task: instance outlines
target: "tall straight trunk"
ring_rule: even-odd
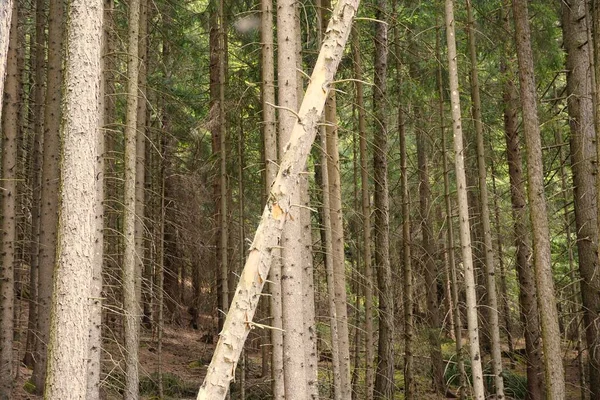
[[[525,347],[527,366],[527,384],[528,398],[532,400],[538,400],[543,398],[543,370],[542,366],[539,318],[537,308],[537,299],[533,269],[530,262],[531,250],[527,220],[528,214],[526,199],[525,182],[518,130],[519,123],[517,106],[518,95],[514,80],[514,72],[510,67],[510,60],[505,59],[502,66],[505,76],[505,85],[503,89],[504,113],[504,125],[509,173],[515,248],[515,266],[519,283],[519,300],[521,321],[524,327]],[[508,6],[504,3],[504,25],[506,32],[511,32],[509,19]],[[512,49],[505,48],[505,57],[513,53]],[[505,47],[509,45],[508,40]]]
[[[373,308],[373,278],[371,244],[371,208],[370,203],[368,158],[367,145],[367,129],[366,124],[367,120],[364,101],[364,91],[362,81],[363,71],[359,48],[359,26],[353,28],[352,46],[354,62],[354,69],[356,92],[356,105],[358,113],[358,128],[360,135],[359,142],[361,181],[361,207],[363,231],[361,248],[364,267],[365,336],[365,382],[366,400],[373,400],[374,371]]]
[[[129,400],[137,399],[139,390],[138,356],[139,340],[140,306],[137,295],[141,278],[137,263],[135,239],[136,209],[137,114],[138,102],[138,92],[139,60],[138,56],[139,34],[140,0],[131,0],[129,7],[129,21],[127,65],[127,98],[125,136],[125,145],[123,223],[124,250],[123,269],[123,283],[124,335],[126,352],[125,357],[125,380],[124,399]]]
[[[136,298],[143,310],[144,319],[151,320],[145,316],[150,313],[152,300],[152,263],[146,259],[146,195],[145,191],[146,181],[146,164],[147,108],[147,94],[146,85],[148,70],[147,48],[148,8],[147,1],[141,0],[140,5],[138,56],[139,69],[138,76],[138,98],[136,124],[136,158],[135,191],[135,235],[136,269],[141,280],[136,287]],[[142,290],[145,295],[142,301]]]
[[[298,205],[301,204],[300,192],[298,190],[291,198],[290,220],[283,229],[281,244],[281,261],[282,265],[281,278],[282,308],[284,387],[285,399],[308,399],[308,387],[305,377],[304,362],[305,358],[303,338],[304,334],[304,324],[303,313],[298,313],[298,308],[303,302],[302,276],[305,268],[301,263],[303,248],[301,240],[302,230]],[[283,154],[290,139],[292,130],[296,121],[295,113],[298,107],[297,50],[297,31],[300,27],[296,15],[296,5],[294,1],[288,0],[277,0],[277,21],[278,63],[277,75],[279,94],[278,99],[279,109],[279,155]]]
[[[333,256],[332,260],[333,264],[335,293],[335,300],[339,346],[340,387],[342,399],[347,399],[351,397],[349,339],[346,287],[344,239],[340,166],[338,143],[337,106],[335,92],[331,91],[327,100],[324,113],[327,157],[327,163],[329,199],[329,208],[324,208],[324,212],[330,212],[331,228],[331,235]],[[331,0],[323,0],[321,10],[321,31],[326,32],[326,24],[331,6]]]
[[[261,27],[262,59],[262,96],[263,130],[265,173],[265,194],[269,193],[277,172],[277,155],[278,151],[275,106],[275,89],[273,23],[272,0],[261,0]],[[271,368],[272,378],[271,382],[273,397],[277,399],[282,399],[284,395],[283,382],[283,335],[281,329],[281,312],[280,265],[277,259],[273,264],[269,277],[269,304],[271,319],[270,324],[274,329],[270,329],[271,347]]]
[[[8,49],[9,47],[9,36],[11,28],[13,4],[13,0],[8,0],[0,3],[0,93],[4,93],[4,88],[6,73]],[[0,102],[0,118],[2,115],[2,102]]]
[[[549,400],[565,399],[565,385],[560,336],[551,264],[550,239],[546,201],[544,191],[544,183],[540,129],[537,111],[537,97],[532,53],[531,49],[527,2],[523,0],[513,0],[513,10],[515,23],[516,45],[518,58],[524,133],[527,152],[528,199],[530,207],[531,233],[533,240],[533,258],[538,307],[542,336],[543,354],[546,382],[546,395]]]
[[[29,288],[30,292],[26,350],[24,364],[33,369],[37,357],[35,352],[37,337],[37,321],[38,317],[37,302],[37,292],[38,268],[41,195],[41,175],[43,151],[44,117],[45,75],[46,62],[45,49],[46,45],[45,32],[47,20],[45,0],[36,0],[35,22],[36,26],[33,46],[35,46],[34,57],[35,78],[33,115],[34,121],[34,141],[32,150],[33,154],[31,160],[32,188],[31,225],[32,243],[30,249],[30,275]]]
[[[438,110],[440,121],[441,139],[442,147],[444,190],[444,198],[446,218],[447,234],[447,240],[445,246],[445,252],[448,260],[449,278],[451,290],[452,302],[454,307],[453,314],[453,321],[455,342],[456,360],[458,375],[459,398],[464,399],[466,395],[464,388],[464,383],[467,379],[465,371],[462,353],[462,320],[459,305],[459,288],[457,278],[455,255],[454,225],[453,220],[453,209],[450,194],[450,169],[448,165],[448,161],[446,131],[444,105],[444,92],[442,72],[442,66],[438,65],[437,73],[439,97]],[[440,49],[438,48],[437,54],[440,55]]]
[[[330,23],[306,91],[291,137],[281,161],[278,173],[273,185],[252,245],[234,297],[205,379],[197,396],[198,400],[219,400],[225,397],[245,340],[253,325],[252,321],[262,289],[267,278],[273,257],[291,206],[291,196],[297,189],[298,176],[304,169],[316,131],[333,78],[341,59],[358,5],[357,1],[339,1],[334,9]]]
[[[52,400],[59,399],[84,399],[86,395],[86,371],[89,354],[88,339],[90,315],[89,298],[95,264],[99,259],[94,255],[96,242],[98,191],[89,188],[95,188],[100,149],[97,148],[100,122],[100,88],[103,6],[102,0],[86,1],[75,0],[70,4],[67,31],[67,44],[65,70],[65,92],[61,130],[63,141],[61,189],[61,211],[59,219],[57,264],[54,283],[57,295],[53,297],[50,341],[48,347],[48,371],[45,398]]]
[[[0,289],[0,399],[8,399],[12,398],[13,382],[13,341],[15,295],[14,291],[15,277],[16,214],[17,186],[17,160],[18,142],[19,82],[17,61],[18,39],[18,27],[17,8],[15,3],[12,10],[13,14],[11,24],[6,70],[6,83],[2,98],[4,112],[2,120],[2,144],[1,175],[2,181],[1,214],[1,222],[2,240],[0,244],[1,248]]]
[[[415,391],[414,362],[414,328],[413,305],[413,278],[411,257],[410,208],[410,201],[408,183],[407,156],[406,143],[406,134],[404,118],[404,112],[401,105],[398,109],[398,120],[400,151],[402,204],[402,238],[403,242],[402,251],[403,262],[402,267],[403,291],[402,295],[403,303],[404,327],[404,388],[405,398],[408,400],[414,399]]]
[[[464,151],[458,79],[458,73],[453,0],[445,0],[445,16],[448,53],[449,75],[454,141],[456,183],[458,199],[459,223],[466,294],[466,307],[472,375],[473,393],[475,399],[484,400],[483,375],[479,342],[479,333],[477,317],[477,308],[473,267],[473,260],[467,196],[467,188],[464,161]]]
[[[328,172],[329,164],[327,150],[327,142],[325,129],[323,127],[320,132],[322,185],[323,218],[323,226],[325,239],[324,244],[326,274],[331,336],[331,355],[333,378],[333,398],[336,400],[343,400],[341,386],[340,347],[337,310],[336,303],[340,300],[336,298],[335,286],[335,276],[333,243],[331,222],[332,218],[331,213],[327,211],[330,209],[329,173]]]
[[[470,0],[466,0],[466,4],[468,20],[467,29],[469,44],[469,51],[471,67],[471,87],[472,113],[475,127],[478,177],[482,228],[485,259],[485,272],[486,278],[485,282],[488,314],[488,329],[491,337],[492,371],[494,376],[495,392],[498,399],[504,399],[504,385],[502,371],[502,363],[500,333],[500,326],[499,322],[495,264],[492,236],[487,184],[487,171],[486,167],[482,113],[478,73],[477,56],[474,29],[474,19]]]
[[[427,152],[429,151],[424,133],[422,129],[417,128],[417,150],[419,181],[419,207],[422,242],[424,254],[424,273],[426,289],[427,315],[427,334],[432,365],[433,386],[436,393],[441,394],[445,392],[445,387],[443,373],[443,363],[441,351],[441,325],[439,313],[438,282],[437,275],[438,267],[435,260],[436,254],[432,224],[430,220],[431,200],[431,192],[429,180]]]
[[[567,100],[571,133],[570,138],[574,191],[575,220],[577,239],[577,247],[581,280],[581,292],[588,352],[589,385],[591,398],[600,398],[600,331],[597,322],[600,317],[600,278],[598,274],[598,233],[597,210],[598,206],[595,188],[595,175],[597,171],[594,143],[596,136],[594,125],[594,118],[592,76],[593,72],[590,68],[590,49],[585,18],[588,2],[584,0],[572,0],[568,3],[562,3],[563,42],[567,53],[566,65],[567,71]]]
[[[38,340],[36,346],[36,354],[37,358],[32,375],[32,380],[38,394],[42,393],[45,381],[47,360],[47,347],[50,331],[50,311],[53,289],[53,276],[55,269],[58,214],[61,142],[59,133],[61,117],[62,86],[62,67],[63,27],[64,17],[63,2],[58,0],[51,0],[49,4],[48,49],[48,63],[46,83],[46,93],[44,113],[44,141],[41,196],[39,250],[38,281]]]
[[[218,0],[218,9],[217,13],[218,23],[218,106],[219,154],[219,160],[220,164],[219,171],[219,230],[218,257],[221,292],[219,305],[220,309],[219,318],[221,321],[223,313],[227,313],[229,306],[229,287],[228,282],[229,278],[228,251],[228,187],[227,164],[227,134],[226,117],[225,94],[226,87],[227,41],[227,33],[225,25],[225,19],[224,0]]]
[[[374,389],[375,399],[388,399],[393,398],[394,388],[394,350],[393,346],[394,326],[394,306],[392,284],[392,277],[389,251],[389,201],[387,167],[388,135],[386,117],[386,86],[388,47],[386,18],[387,6],[387,0],[377,0],[375,18],[379,21],[376,25],[375,39],[373,105],[375,119],[374,124],[374,170],[375,194],[374,198],[375,254],[375,259],[379,292],[379,335],[377,365]]]

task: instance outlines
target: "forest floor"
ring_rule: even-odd
[[[162,359],[163,385],[166,399],[195,399],[214,350],[214,344],[207,340],[206,332],[185,327],[166,324],[163,339]],[[141,391],[142,399],[158,399],[156,380],[159,362],[156,342],[156,338],[148,331],[143,331],[139,354],[140,362]],[[248,400],[267,399],[270,385],[268,379],[261,376],[261,360],[259,352],[248,352],[247,361],[246,395]],[[121,368],[123,350],[109,344],[104,354],[105,365],[111,365],[103,382],[105,400],[110,400],[123,398],[115,388],[120,386],[123,375]],[[575,351],[567,350],[565,360],[568,400],[580,400],[579,373]],[[13,399],[18,400],[37,400],[43,398],[26,392],[26,383],[31,375],[31,371],[25,367],[21,367]],[[417,379],[419,399],[432,400],[441,398],[431,393],[427,379]],[[521,375],[525,374],[523,365],[517,364],[516,373]],[[322,371],[328,370],[326,361],[320,361]],[[402,399],[400,392],[395,399]],[[506,365],[510,364],[506,359]]]

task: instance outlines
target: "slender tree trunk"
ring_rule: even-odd
[[[142,254],[136,254],[135,228],[136,224],[136,201],[137,127],[139,78],[139,38],[140,0],[131,0],[129,7],[129,39],[127,59],[127,111],[125,130],[125,166],[123,216],[124,258],[123,263],[123,300],[125,332],[125,380],[124,399],[133,400],[138,398],[139,386],[138,359],[140,311],[139,294],[140,274],[137,259]]]
[[[84,399],[86,395],[86,371],[89,354],[88,339],[90,315],[89,296],[95,265],[99,260],[94,254],[96,250],[97,216],[98,192],[89,188],[96,188],[96,176],[100,151],[97,147],[100,122],[99,100],[100,92],[103,5],[101,0],[91,1],[73,0],[69,9],[65,78],[64,116],[61,130],[63,141],[61,192],[62,203],[59,223],[57,267],[55,271],[55,287],[57,295],[53,299],[48,362],[48,372],[45,399]]]
[[[466,291],[466,304],[473,387],[473,395],[476,400],[484,400],[483,376],[479,343],[479,333],[477,317],[477,310],[470,231],[466,182],[464,162],[464,151],[462,131],[462,123],[459,93],[457,58],[455,34],[455,24],[453,7],[453,0],[445,0],[445,13],[448,51],[449,74],[454,140],[456,181],[458,199],[460,238],[464,271],[464,276]]]
[[[581,278],[581,292],[588,352],[589,385],[591,398],[600,398],[600,332],[597,322],[600,317],[600,278],[598,274],[598,231],[597,212],[598,206],[595,188],[596,183],[595,176],[597,172],[595,147],[596,133],[594,126],[594,117],[592,77],[593,71],[589,68],[591,48],[588,41],[587,29],[585,16],[588,2],[584,0],[572,0],[567,3],[562,3],[562,16],[563,40],[567,55],[566,65],[567,71],[567,100],[571,131],[571,150],[574,191],[575,218],[579,267]]]
[[[362,242],[362,257],[364,264],[364,270],[365,322],[365,382],[366,400],[373,400],[374,374],[374,363],[373,292],[373,278],[371,245],[371,211],[369,187],[369,177],[367,143],[367,133],[363,85],[361,80],[363,76],[363,71],[359,48],[359,27],[355,25],[353,33],[353,43],[352,47],[354,60],[354,69],[356,92],[356,105],[358,112],[358,127],[360,134],[359,144],[360,154],[361,186],[361,206],[363,231]]]
[[[449,278],[451,291],[452,301],[454,308],[453,317],[456,357],[456,361],[458,373],[459,398],[464,399],[466,395],[465,386],[464,384],[467,380],[463,359],[462,348],[462,320],[459,305],[459,288],[456,271],[453,215],[453,211],[450,193],[450,184],[447,148],[446,139],[444,103],[444,91],[441,64],[437,69],[439,97],[438,110],[440,122],[442,149],[444,185],[444,193],[447,233],[447,238],[445,251],[448,259],[449,269]],[[437,54],[440,55],[439,48]]]
[[[533,243],[533,260],[542,338],[546,384],[546,395],[549,400],[565,399],[565,386],[560,335],[554,290],[554,285],[551,267],[548,219],[544,187],[540,129],[537,112],[537,100],[532,53],[531,49],[527,2],[523,0],[513,0],[513,9],[515,24],[517,53],[518,57],[525,146],[527,150],[528,192]]]
[[[483,127],[477,60],[476,46],[474,32],[474,21],[471,4],[471,0],[466,0],[468,20],[467,29],[469,41],[469,50],[471,66],[471,85],[472,111],[476,134],[476,143],[481,219],[484,243],[487,306],[488,314],[488,326],[491,337],[492,371],[494,376],[495,392],[497,399],[504,399],[504,385],[502,371],[502,363],[500,333],[500,326],[499,322],[495,264],[492,237],[489,204],[487,186],[487,172],[485,158]]]
[[[517,106],[518,96],[514,80],[514,72],[510,67],[510,60],[506,59],[503,64],[505,76],[505,85],[503,90],[504,108],[504,123],[509,173],[514,235],[514,241],[516,249],[515,260],[515,266],[519,283],[519,299],[521,320],[524,326],[525,346],[527,365],[527,383],[528,399],[533,400],[543,399],[543,363],[541,357],[541,340],[534,275],[530,261],[531,253],[531,247],[529,239],[529,231],[527,223],[528,213],[526,201],[525,182],[518,130],[519,124]],[[509,20],[508,6],[504,4],[504,26],[507,32],[512,32]],[[511,49],[505,48],[505,58],[514,53]],[[510,43],[506,41],[506,48]]]
[[[265,192],[268,194],[275,178],[277,171],[277,154],[278,150],[275,107],[274,58],[272,0],[261,0],[261,22],[262,62],[262,95],[263,129],[265,171]],[[281,312],[280,265],[278,259],[272,265],[269,277],[269,304],[271,319],[270,325],[275,329],[270,329],[271,347],[272,391],[274,399],[282,399],[284,394],[283,389],[283,335],[281,329]]]
[[[236,291],[231,308],[228,314],[204,382],[198,394],[198,400],[210,399],[219,400],[225,397],[245,340],[253,324],[252,320],[258,303],[259,296],[269,272],[274,251],[281,237],[281,233],[291,207],[291,193],[296,190],[298,175],[302,172],[315,137],[317,125],[325,103],[333,76],[339,64],[351,29],[352,22],[359,3],[341,1],[336,6],[333,12],[331,21],[301,106],[298,112],[298,118],[280,165],[278,174],[271,188],[268,202],[265,208]]]
[[[392,277],[389,250],[389,201],[387,169],[388,136],[386,117],[386,82],[388,47],[386,19],[387,5],[387,0],[377,0],[375,19],[382,22],[376,23],[375,44],[373,105],[375,121],[374,154],[375,208],[374,212],[375,240],[375,258],[379,291],[379,335],[377,367],[374,389],[375,399],[388,399],[393,398],[394,388],[394,350],[393,346],[394,326],[394,306],[392,286]]]
[[[53,276],[55,269],[59,192],[61,142],[59,133],[61,117],[61,111],[60,106],[62,98],[62,59],[64,10],[62,1],[54,0],[49,2],[48,53],[47,87],[44,114],[44,141],[41,196],[38,280],[38,323],[37,330],[39,335],[36,347],[36,354],[38,358],[33,371],[32,380],[36,388],[36,393],[41,394],[43,390],[45,381],[47,360],[47,344],[49,339],[50,325],[50,311],[53,288]]]
[[[10,399],[12,395],[14,374],[13,365],[13,342],[15,295],[14,291],[15,275],[16,215],[17,185],[17,171],[19,92],[19,82],[17,61],[18,37],[18,27],[17,8],[15,2],[12,9],[12,17],[6,68],[6,83],[2,98],[4,112],[2,120],[2,150],[1,165],[2,169],[1,226],[2,233],[0,278],[2,283],[0,287],[0,399]]]
[[[326,274],[331,336],[331,356],[333,376],[333,396],[334,400],[343,400],[341,386],[340,349],[337,309],[336,303],[339,302],[336,295],[335,286],[335,276],[333,243],[331,222],[330,203],[330,187],[328,170],[330,165],[326,148],[327,146],[326,129],[322,128],[320,133],[322,184],[323,220],[323,226],[325,237],[324,245]]]
[[[39,258],[39,238],[40,226],[41,188],[42,184],[41,177],[43,150],[44,118],[45,79],[46,60],[45,53],[46,41],[45,32],[47,20],[45,0],[36,0],[36,20],[35,40],[32,46],[35,50],[31,49],[34,56],[35,72],[34,101],[33,113],[35,121],[34,126],[34,134],[33,153],[31,162],[32,184],[31,231],[32,243],[30,249],[30,276],[29,287],[30,293],[26,351],[23,363],[33,370],[37,357],[36,351],[38,333],[37,328],[38,311],[37,306],[38,300],[37,289]]]

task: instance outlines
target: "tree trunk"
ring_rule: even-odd
[[[285,398],[291,400],[308,398],[308,390],[304,366],[305,357],[303,340],[304,324],[303,313],[298,313],[298,308],[302,303],[303,299],[302,278],[304,267],[301,263],[303,248],[301,240],[302,234],[302,229],[299,211],[301,202],[300,192],[296,191],[291,199],[290,220],[283,229],[281,241],[281,261],[282,265],[281,278],[283,345],[283,370]],[[285,148],[289,141],[296,117],[295,113],[298,107],[297,50],[296,40],[299,23],[296,17],[296,5],[294,1],[288,0],[277,0],[278,86],[279,91],[278,102],[280,108],[279,115],[279,155],[283,155]]]
[[[358,129],[360,133],[359,146],[360,151],[362,226],[363,231],[362,242],[362,257],[364,264],[365,328],[365,382],[366,400],[373,400],[374,370],[373,309],[373,280],[371,244],[371,211],[369,187],[369,177],[367,143],[367,133],[363,85],[361,80],[363,76],[363,71],[359,48],[359,27],[355,25],[353,35],[353,43],[354,69],[356,92],[356,105],[358,113]]]
[[[59,133],[61,117],[62,86],[62,59],[64,10],[62,1],[54,0],[49,2],[48,55],[47,83],[44,116],[44,140],[41,196],[39,250],[38,283],[38,323],[37,330],[39,335],[36,348],[37,361],[34,367],[32,378],[37,394],[42,394],[46,375],[47,355],[47,345],[50,332],[50,315],[53,287],[53,275],[55,270],[58,215],[61,141]]]
[[[139,62],[138,56],[140,8],[140,0],[131,0],[129,7],[129,19],[127,69],[127,97],[125,135],[125,145],[123,223],[124,250],[123,269],[123,292],[125,355],[125,377],[124,400],[130,400],[137,399],[139,390],[138,355],[139,341],[140,306],[137,294],[139,290],[140,278],[136,253],[135,236],[136,214],[136,199],[137,123]]]
[[[269,193],[277,172],[277,151],[278,153],[275,107],[274,58],[272,0],[261,0],[261,7],[262,79],[263,138],[264,142],[265,180],[265,192]],[[281,329],[281,308],[280,269],[279,261],[274,261],[269,276],[268,290],[270,294],[268,298],[271,318],[270,324],[274,329],[270,329],[271,349],[271,386],[274,399],[282,399],[284,395],[283,382],[283,335]],[[263,346],[264,350],[268,346]]]
[[[375,134],[374,139],[374,179],[375,185],[374,196],[375,258],[379,291],[379,335],[377,367],[374,389],[375,399],[388,399],[393,398],[394,386],[394,350],[393,346],[394,326],[394,308],[391,267],[389,253],[389,202],[387,166],[388,136],[386,118],[386,81],[388,48],[387,33],[387,24],[383,22],[387,11],[387,0],[377,0],[375,19],[379,21],[376,25],[375,39],[374,80],[373,101]]]
[[[464,276],[466,291],[466,299],[467,317],[473,386],[473,395],[476,400],[484,400],[483,376],[479,346],[479,333],[477,317],[477,310],[470,231],[466,182],[464,162],[464,150],[462,132],[462,122],[460,104],[458,80],[458,71],[454,21],[453,0],[445,0],[445,14],[448,52],[449,74],[454,140],[456,181],[458,199],[460,238],[464,271]]]
[[[476,46],[474,32],[474,21],[471,4],[471,0],[467,0],[466,4],[468,19],[467,30],[469,41],[469,50],[471,66],[471,87],[472,111],[476,134],[476,143],[481,219],[484,243],[487,306],[488,314],[488,325],[491,338],[492,370],[494,376],[495,392],[498,399],[504,399],[504,385],[502,371],[502,363],[500,333],[500,327],[499,323],[495,264],[492,237],[489,204],[487,186],[487,174],[485,156],[479,80],[478,75]]]
[[[43,150],[44,120],[45,76],[46,60],[45,53],[46,43],[45,32],[47,20],[45,0],[36,0],[36,25],[34,46],[35,68],[34,106],[33,113],[35,121],[34,128],[34,135],[33,154],[31,162],[32,184],[31,229],[32,244],[30,250],[30,278],[29,287],[30,293],[26,351],[23,363],[32,369],[38,357],[35,352],[38,334],[37,330],[38,308],[37,284],[38,280],[40,217],[41,199],[40,195],[42,183],[41,177]]]
[[[591,399],[600,397],[600,333],[597,322],[600,317],[600,278],[598,274],[598,244],[597,199],[595,187],[596,162],[594,118],[592,76],[593,71],[589,68],[591,59],[589,53],[593,49],[589,46],[586,23],[586,14],[587,0],[572,0],[568,3],[562,3],[563,42],[567,53],[566,65],[567,71],[567,100],[571,131],[571,150],[574,191],[575,218],[581,289],[588,354],[589,387]]]
[[[551,265],[551,258],[547,209],[544,188],[540,127],[537,112],[537,100],[533,61],[531,47],[527,3],[523,0],[513,0],[513,9],[515,24],[517,53],[518,57],[524,135],[527,152],[528,192],[533,243],[533,258],[539,315],[541,328],[546,382],[546,397],[551,400],[565,399],[565,386],[560,337]]]
[[[15,275],[16,213],[17,187],[18,116],[19,106],[19,82],[17,61],[18,39],[18,28],[17,7],[15,2],[12,9],[12,17],[6,68],[6,84],[2,98],[4,113],[2,120],[2,152],[1,165],[2,169],[1,226],[2,233],[0,278],[2,283],[0,287],[0,400],[12,398],[13,382],[13,342],[15,295],[14,291]]]
[[[100,152],[97,147],[99,131],[99,109],[103,7],[102,0],[90,1],[73,0],[69,10],[65,78],[64,118],[61,128],[63,142],[61,192],[62,201],[59,222],[57,267],[55,271],[55,288],[58,295],[53,297],[48,363],[48,372],[45,398],[50,399],[84,399],[86,395],[86,374],[88,355],[89,312],[89,296],[95,264],[99,260],[95,256],[97,191],[92,189],[96,187],[97,163]]]
[[[506,59],[503,63],[505,82],[503,97],[504,105],[504,130],[505,128],[507,162],[509,171],[510,186],[515,245],[516,249],[515,260],[515,266],[519,283],[519,300],[521,320],[524,326],[525,346],[527,365],[527,383],[528,399],[533,400],[539,400],[543,398],[543,375],[539,321],[537,302],[533,270],[530,262],[531,248],[527,223],[528,216],[526,200],[525,183],[518,130],[519,123],[517,113],[518,94],[514,82],[514,72],[507,66],[511,65],[510,60]],[[508,6],[504,5],[504,25],[507,32],[511,32],[508,14]],[[505,48],[505,58],[514,53],[511,48]],[[510,45],[507,40],[506,46]]]
[[[290,139],[280,165],[279,171],[270,191],[270,195],[252,245],[234,297],[204,382],[198,394],[198,400],[210,399],[219,400],[225,397],[245,340],[253,324],[252,321],[259,298],[270,268],[274,250],[278,245],[283,227],[290,211],[292,192],[296,190],[298,175],[302,172],[315,137],[317,125],[328,94],[329,88],[342,56],[344,48],[350,32],[352,21],[358,6],[358,1],[347,2],[341,1],[336,5],[329,28],[311,78]]]

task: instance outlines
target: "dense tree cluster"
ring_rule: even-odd
[[[17,0],[0,2],[1,177],[0,182],[0,400],[43,395],[48,399],[165,398],[176,396],[168,379],[183,379],[165,371],[165,332],[187,332],[208,348],[213,358],[187,354],[197,399],[239,398],[308,399],[409,399],[436,398],[595,399],[600,397],[600,277],[598,251],[600,175],[596,169],[600,148],[600,1],[596,0],[396,1],[190,0]],[[151,365],[142,356],[146,347],[157,355]]]

